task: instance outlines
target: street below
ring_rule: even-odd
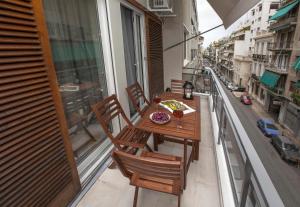
[[[286,207],[300,207],[300,169],[295,167],[294,165],[288,163],[281,159],[279,154],[271,144],[270,142],[270,138],[264,136],[257,126],[256,121],[260,118],[258,114],[252,109],[252,106],[242,104],[239,98],[235,97],[222,83],[222,85],[232,104],[244,127],[250,138],[252,143],[255,148],[269,175],[284,203]]]

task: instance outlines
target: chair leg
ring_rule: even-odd
[[[153,151],[149,145],[147,144],[145,145],[146,147],[149,152],[153,152]]]
[[[134,200],[133,207],[136,207],[137,205],[138,193],[139,187],[136,186],[135,191]]]
[[[179,194],[178,197],[178,207],[180,207],[181,199],[181,194]]]
[[[158,136],[159,138],[158,134],[153,134],[154,150],[157,151],[158,151]]]

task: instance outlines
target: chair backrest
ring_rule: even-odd
[[[138,84],[137,82],[132,85],[126,88],[128,95],[134,107],[138,112],[141,115],[139,116],[143,116],[146,110],[149,108],[150,104],[150,103],[145,96],[145,95],[139,83]],[[144,108],[140,108],[142,107],[141,103],[145,103]]]
[[[160,159],[149,157],[138,157],[121,151],[115,150],[112,155],[113,158],[119,167],[120,170],[125,177],[131,178],[133,174],[137,174],[142,177],[149,177],[161,179],[167,179],[177,181],[182,181],[183,171],[181,161],[173,160],[168,160]]]
[[[92,106],[92,108],[96,116],[98,121],[101,125],[104,131],[114,144],[115,144],[114,140],[115,138],[111,132],[111,126],[113,119],[118,117],[123,119],[127,125],[127,126],[124,127],[133,126],[132,124],[125,114],[116,96],[117,95],[112,95],[102,100],[104,101],[99,102]]]
[[[183,94],[184,92],[183,86],[185,82],[186,81],[181,80],[177,80],[173,79],[171,81],[171,89],[172,93],[179,93]]]

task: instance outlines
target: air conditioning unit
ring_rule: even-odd
[[[168,0],[153,0],[153,7],[157,9],[166,8],[168,8],[169,4]]]
[[[156,13],[158,16],[165,17],[169,17],[176,16],[174,12],[174,7],[173,9],[174,4],[174,0],[147,0],[148,10],[149,10]]]

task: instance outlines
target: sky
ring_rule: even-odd
[[[222,21],[214,10],[206,0],[197,0],[197,6],[199,21],[199,28],[200,32],[207,30],[216,26],[222,24]],[[212,42],[221,38],[225,36],[229,36],[230,33],[235,30],[243,19],[244,18],[242,18],[238,20],[231,26],[230,26],[226,31],[224,27],[220,27],[207,33],[203,35],[204,37],[204,46],[205,48]]]

